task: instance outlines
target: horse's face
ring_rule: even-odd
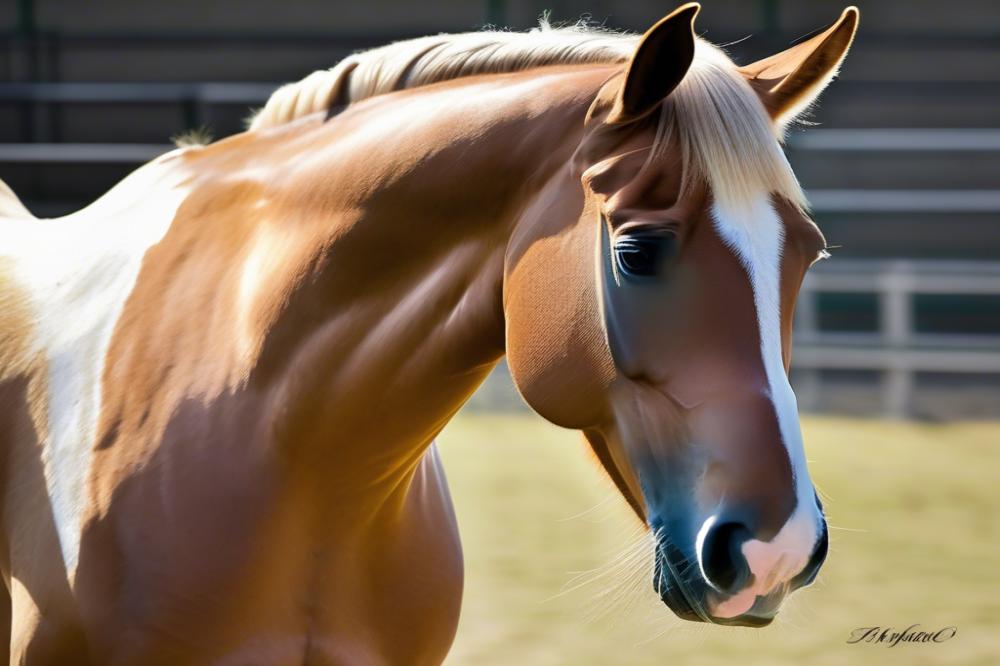
[[[787,375],[792,315],[799,286],[808,267],[824,253],[824,237],[795,203],[769,188],[743,192],[741,198],[717,191],[711,177],[688,182],[690,150],[674,126],[672,138],[664,140],[659,104],[684,78],[692,59],[691,23],[698,8],[686,5],[648,32],[624,77],[608,82],[590,109],[587,134],[573,161],[586,201],[573,223],[541,222],[543,237],[513,254],[505,286],[509,363],[520,392],[536,411],[555,423],[583,430],[602,464],[655,537],[654,585],[666,605],[687,619],[756,626],[769,624],[785,594],[813,580],[827,552],[827,528],[805,462],[795,400]],[[847,11],[840,22],[799,49],[800,61],[828,49],[825,68],[808,72],[805,80],[784,79],[783,85],[806,92],[776,100],[758,80],[750,81],[771,117],[776,123],[840,62],[855,28],[856,14]],[[550,202],[533,213],[557,220],[563,207]],[[653,94],[633,94],[651,73],[656,75]],[[643,60],[644,48],[666,63],[664,68]],[[754,80],[752,65],[740,74]]]

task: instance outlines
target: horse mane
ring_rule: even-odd
[[[630,58],[639,36],[577,25],[553,29],[544,19],[539,28],[524,32],[492,30],[454,34],[442,34],[397,42],[351,55],[330,69],[316,71],[302,80],[279,88],[250,120],[248,127],[253,130],[276,126],[336,105],[345,105],[386,93],[479,74],[518,72],[530,68],[555,65],[623,63]]]
[[[272,94],[263,108],[247,121],[251,132],[277,126],[320,111],[325,111],[387,93],[480,74],[515,72],[537,67],[580,64],[622,64],[630,60],[640,36],[581,25],[554,28],[543,19],[539,27],[526,32],[492,30],[455,34],[442,34],[398,42],[350,55],[330,69],[316,71],[300,81],[284,85]],[[771,121],[760,100],[725,52],[703,39],[697,37],[695,59],[686,77],[663,105],[651,157],[661,153],[670,141],[678,141],[686,167],[682,188],[707,180],[721,205],[743,205],[762,191],[777,194],[805,211],[805,197],[781,149],[775,124]]]

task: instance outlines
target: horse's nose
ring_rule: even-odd
[[[713,519],[708,520],[703,528],[699,550],[699,558],[703,575],[708,583],[721,592],[729,594],[741,589],[746,585],[751,572],[742,550],[742,544],[752,538],[750,530],[740,522],[717,522]]]
[[[828,549],[828,534],[825,520],[795,520],[768,541],[761,541],[745,523],[713,516],[706,520],[698,534],[696,549],[699,567],[706,583],[720,594],[708,603],[708,611],[715,617],[730,620],[746,617],[752,612],[762,617],[775,610],[782,598],[790,592],[812,582],[825,559]]]

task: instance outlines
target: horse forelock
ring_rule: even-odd
[[[748,209],[753,207],[761,192],[780,196],[801,211],[808,208],[805,196],[781,148],[779,133],[756,94],[727,55],[719,47],[699,39],[696,44],[696,56],[686,76],[661,107],[659,120],[647,167],[670,150],[679,151],[682,165],[681,194],[702,183],[710,187],[714,200],[727,209]]]

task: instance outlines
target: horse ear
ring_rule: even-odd
[[[625,79],[616,96],[614,104],[607,119],[608,123],[625,123],[641,118],[653,110],[669,95],[685,76],[694,58],[695,42],[693,23],[700,10],[700,4],[692,2],[679,7],[648,30],[642,37],[626,69]]]
[[[836,74],[853,40],[859,20],[859,10],[852,6],[844,10],[839,19],[830,27],[817,31],[785,51],[739,69],[757,92],[773,120],[782,128],[811,105]]]

